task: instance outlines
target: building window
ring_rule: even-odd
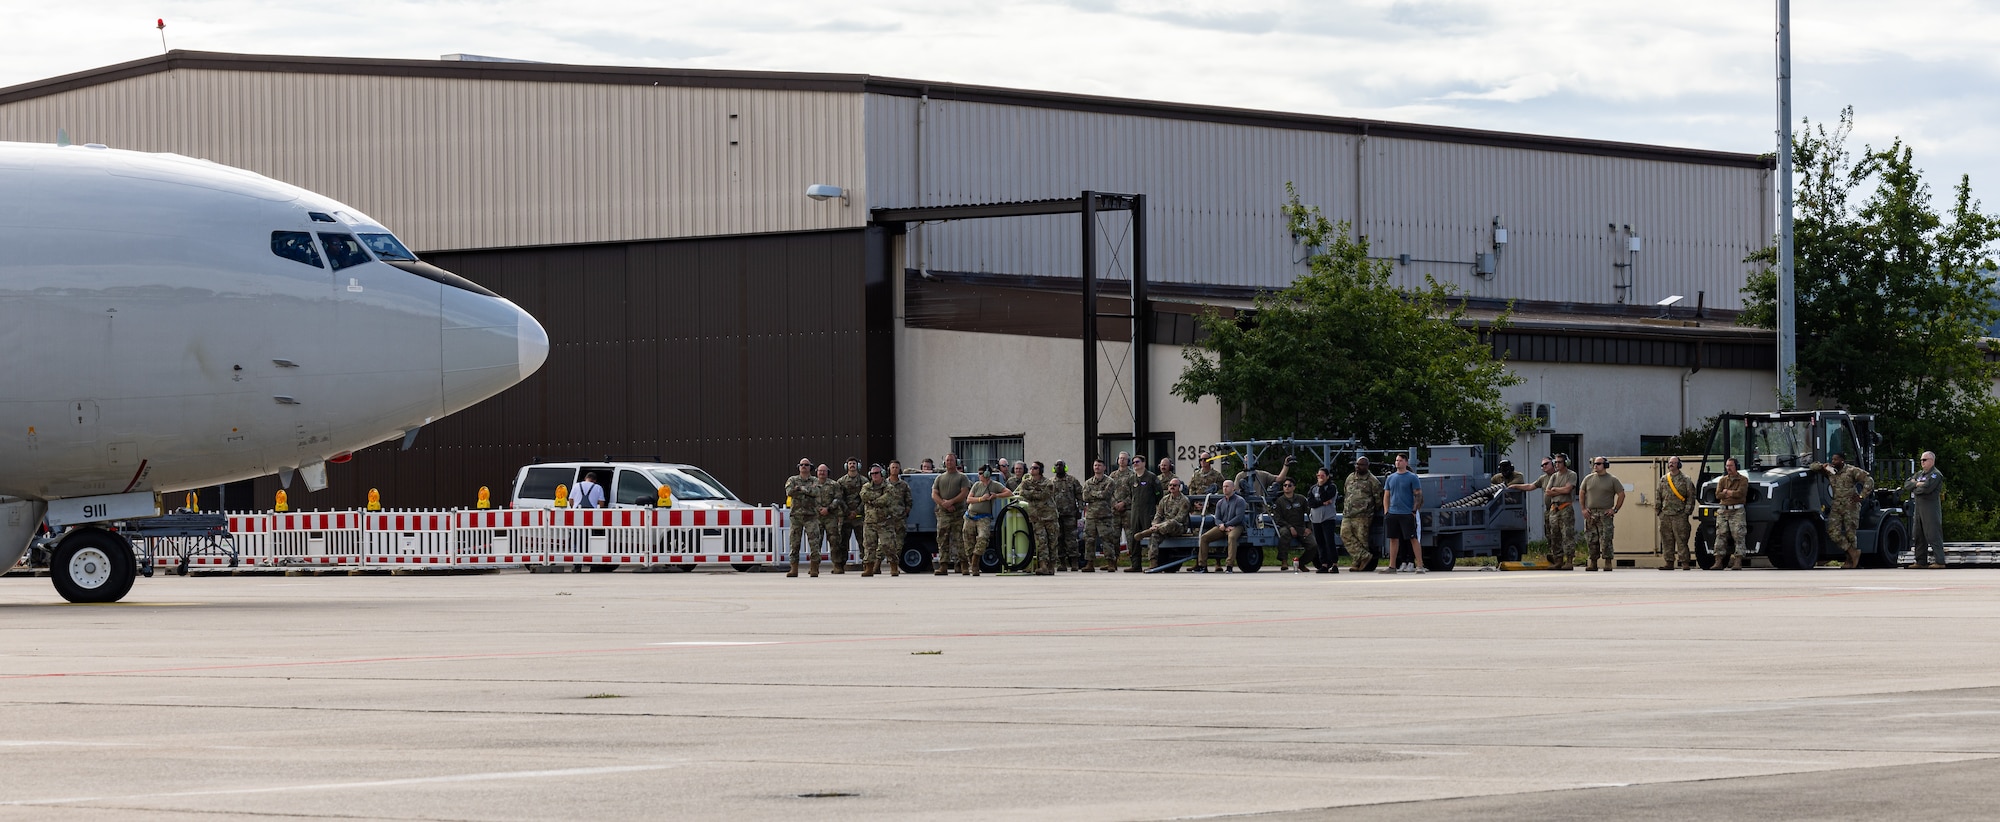
[[[1002,458],[1017,462],[1024,459],[1024,435],[1011,435],[968,437],[954,437],[951,441],[951,452],[959,456],[962,471],[975,471],[979,466],[996,464]]]
[[[1131,453],[1138,450],[1147,456],[1147,465],[1156,471],[1160,458],[1172,458],[1178,465],[1183,462],[1192,463],[1194,456],[1188,455],[1182,460],[1182,455],[1176,453],[1176,436],[1170,432],[1154,432],[1150,439],[1150,445],[1143,449],[1135,449],[1134,439],[1127,433],[1101,435],[1099,439],[1098,456],[1106,462],[1108,472],[1117,470],[1117,456],[1119,452]]]
[[[1639,456],[1672,456],[1666,453],[1666,446],[1676,438],[1669,436],[1655,436],[1641,435]]]

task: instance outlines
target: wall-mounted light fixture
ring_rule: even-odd
[[[824,201],[837,198],[841,200],[843,204],[847,204],[848,198],[847,191],[839,186],[824,184],[814,184],[808,186],[805,191],[805,196],[816,201]]]

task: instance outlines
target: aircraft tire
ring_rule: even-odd
[[[120,601],[130,590],[137,576],[137,563],[131,545],[121,536],[96,528],[80,528],[64,538],[55,551],[50,564],[50,577],[60,596],[71,603],[107,603]]]

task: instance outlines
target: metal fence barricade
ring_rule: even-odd
[[[550,511],[537,509],[500,509],[496,510],[460,510],[453,514],[453,559],[455,567],[470,568],[519,567],[544,563],[549,542],[548,538]]]
[[[272,564],[283,566],[357,566],[361,564],[364,547],[361,512],[346,511],[342,512],[291,512],[271,514],[270,548]]]
[[[662,512],[658,549],[652,560],[655,564],[680,565],[692,563],[708,563],[737,565],[774,563],[784,543],[784,513],[775,509],[763,508],[667,511]]]
[[[369,512],[364,514],[363,528],[366,542],[362,565],[369,566],[414,567],[451,567],[453,560],[453,517],[450,511],[427,511],[423,512]]]
[[[228,528],[242,565],[248,567],[271,567],[276,564],[272,543],[272,514],[228,514]]]
[[[648,565],[658,552],[657,544],[661,537],[658,509],[552,509],[549,533],[550,547],[543,561],[557,565]]]

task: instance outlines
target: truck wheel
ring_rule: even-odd
[[[1811,569],[1816,566],[1820,558],[1821,538],[1818,525],[1809,518],[1797,518],[1783,525],[1783,539],[1768,556],[1778,568],[1796,570]]]
[[[1875,568],[1893,568],[1899,564],[1901,554],[1908,548],[1909,540],[1906,526],[1900,518],[1884,517],[1878,527],[1874,553],[1864,554],[1861,558],[1864,567]]]
[[[124,537],[96,528],[80,528],[64,538],[54,552],[50,566],[51,579],[60,596],[72,603],[106,603],[119,601],[129,592],[137,576],[136,560],[130,543]]]

